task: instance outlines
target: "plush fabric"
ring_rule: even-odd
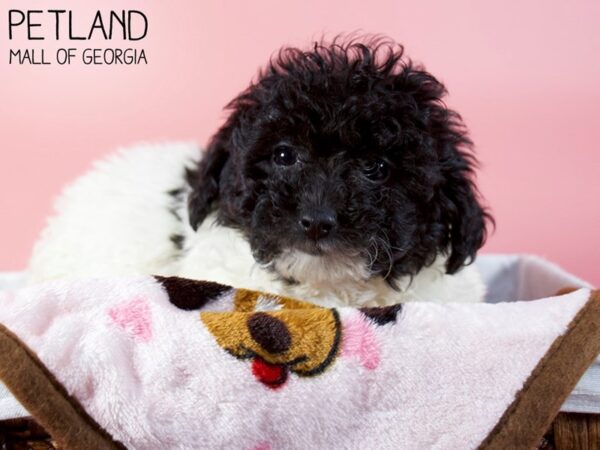
[[[487,304],[460,304],[410,303],[383,308],[322,308],[294,299],[181,278],[141,277],[62,281],[0,294],[0,378],[19,400],[64,448],[197,449],[379,448],[383,449],[458,448],[528,448],[535,445],[584,371],[600,351],[600,295],[585,288],[561,296],[526,302]]]

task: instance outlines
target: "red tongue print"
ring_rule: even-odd
[[[288,370],[286,366],[277,364],[271,364],[259,357],[255,357],[252,362],[252,372],[259,381],[271,388],[276,389],[282,386],[288,378]]]

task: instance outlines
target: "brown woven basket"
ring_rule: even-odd
[[[0,450],[51,450],[58,449],[46,431],[40,426],[36,422],[33,418],[23,418],[0,421]]]

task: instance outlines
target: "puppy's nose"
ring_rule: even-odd
[[[302,215],[299,223],[305,234],[310,238],[316,240],[323,238],[330,234],[333,231],[337,224],[336,213],[329,209],[315,209]]]

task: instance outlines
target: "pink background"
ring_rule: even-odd
[[[87,1],[22,1],[4,0],[0,13],[0,207],[3,213],[0,240],[0,270],[24,268],[33,243],[51,209],[51,200],[64,184],[82,172],[95,159],[121,144],[170,139],[194,139],[204,143],[223,118],[222,106],[242,89],[274,50],[286,43],[305,45],[322,33],[360,30],[387,34],[405,44],[408,53],[446,83],[451,93],[447,103],[462,114],[471,131],[481,161],[480,186],[497,219],[497,229],[484,249],[488,252],[531,252],[550,258],[580,276],[600,285],[598,262],[600,211],[600,111],[600,1],[522,1],[518,2],[434,1],[237,1]],[[47,47],[47,60],[58,46],[76,46],[67,40],[55,43],[52,28],[35,30],[53,39],[29,42],[21,38],[8,42],[7,12],[10,7],[23,9],[72,8],[75,32],[86,29],[96,9],[142,9],[149,17],[149,36],[135,46],[146,48],[148,66],[47,66],[8,66],[8,47]],[[94,39],[77,47],[127,47],[123,42]]]

